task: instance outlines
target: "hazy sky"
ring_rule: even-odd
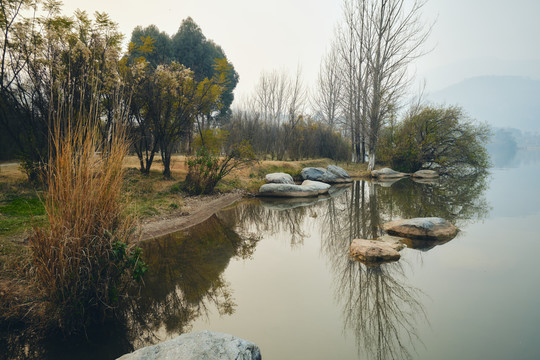
[[[237,99],[251,92],[263,70],[284,69],[294,73],[299,64],[302,68],[305,82],[309,85],[316,79],[321,57],[329,46],[335,27],[341,16],[341,0],[157,0],[150,1],[130,0],[65,0],[63,9],[65,14],[72,14],[75,9],[85,10],[90,14],[97,10],[107,12],[119,26],[121,32],[129,39],[134,26],[154,24],[170,35],[175,33],[184,17],[191,16],[202,29],[203,33],[222,47],[240,75],[240,82],[236,91]],[[426,24],[437,20],[428,45],[435,48],[416,63],[418,75],[427,76],[428,87],[431,77],[444,72],[443,68],[459,62],[466,68],[469,60],[483,59],[478,71],[486,70],[496,63],[495,58],[500,62],[531,60],[540,60],[540,0],[515,0],[511,2],[499,0],[428,0],[424,10],[424,17]],[[461,75],[447,72],[445,80],[441,84]],[[477,71],[471,67],[466,74],[471,77]],[[492,73],[499,71],[493,67]]]

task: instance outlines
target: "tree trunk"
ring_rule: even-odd
[[[373,171],[375,168],[375,151],[371,151],[369,152],[368,161],[368,166],[367,170],[369,171]]]

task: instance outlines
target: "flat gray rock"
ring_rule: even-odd
[[[293,179],[291,175],[286,173],[270,173],[265,176],[266,183],[288,184],[295,184]]]
[[[438,240],[451,239],[455,237],[459,229],[446,220],[438,217],[428,217],[426,218],[417,218],[392,221],[384,224],[383,228],[388,234],[405,238],[425,240]]]
[[[261,360],[260,349],[254,343],[226,334],[207,331],[198,332],[181,335],[171,340],[160,343],[155,345],[142,348],[134,352],[124,355],[116,360],[224,360]]]
[[[399,246],[388,242],[377,240],[354,239],[350,247],[350,255],[354,258],[366,263],[381,263],[385,262],[396,261],[400,259],[400,255],[398,251]]]
[[[371,176],[377,178],[381,179],[388,178],[386,179],[395,178],[400,178],[404,177],[409,176],[409,174],[398,172],[389,168],[383,168],[378,170],[374,170],[371,172]]]
[[[328,193],[328,189],[332,186],[328,184],[323,182],[318,181],[306,180],[301,184],[301,186],[306,187],[314,191],[318,191],[319,194],[323,194]]]
[[[278,184],[272,183],[262,185],[259,190],[259,196],[280,197],[302,197],[319,196],[319,190],[311,187],[299,185],[283,184]]]

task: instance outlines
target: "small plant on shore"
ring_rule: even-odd
[[[128,146],[122,131],[115,131],[106,146],[100,144],[97,128],[80,123],[75,127],[68,126],[62,134],[59,130],[52,134],[51,151],[47,174],[47,187],[44,201],[50,227],[36,229],[30,239],[33,272],[37,285],[42,291],[51,310],[50,315],[65,332],[73,332],[91,323],[103,321],[120,305],[122,299],[127,297],[127,290],[146,272],[146,265],[140,259],[141,251],[129,244],[136,236],[134,220],[126,216],[120,199],[124,172],[122,165]]]
[[[188,172],[184,185],[185,190],[192,195],[205,194],[211,193],[220,180],[227,175],[233,170],[252,163],[255,161],[255,155],[249,143],[244,141],[239,144],[234,144],[224,157],[220,157],[212,151],[203,146],[197,150],[196,154],[187,158]]]

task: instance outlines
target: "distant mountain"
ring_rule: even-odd
[[[424,78],[427,82],[427,87],[429,91],[438,91],[465,79],[482,76],[505,76],[526,77],[540,81],[540,59],[520,60],[507,60],[491,57],[478,58],[466,59],[448,64],[423,72],[419,72],[420,78]]]
[[[467,79],[456,84],[427,95],[429,101],[451,105],[460,105],[472,117],[478,120],[487,122],[494,127],[511,127],[528,131],[540,131],[540,80],[515,76],[481,76]]]

